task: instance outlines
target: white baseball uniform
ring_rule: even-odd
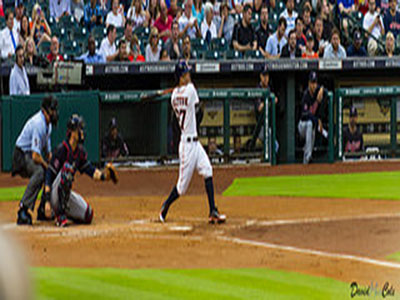
[[[194,169],[197,169],[200,175],[206,178],[212,177],[212,167],[209,159],[204,149],[198,139],[196,121],[196,110],[195,105],[199,103],[197,91],[192,83],[188,83],[187,85],[175,88],[171,97],[171,104],[177,118],[181,131],[181,138],[179,146],[179,150],[180,166],[177,187],[178,194],[182,195],[186,192],[193,174]]]

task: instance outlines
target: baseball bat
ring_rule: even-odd
[[[164,95],[171,94],[174,88],[174,87],[163,90],[159,90],[155,92],[147,94],[141,95],[140,98],[141,101],[148,101],[153,100]]]

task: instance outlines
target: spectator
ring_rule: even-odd
[[[148,22],[149,26],[152,26],[160,14],[160,9],[159,0],[149,0],[148,13],[148,17],[149,21]]]
[[[243,9],[243,16],[241,21],[237,23],[234,27],[232,41],[233,48],[238,51],[257,50],[257,42],[255,32],[251,24],[252,13],[252,9],[250,5],[246,4]]]
[[[133,33],[133,29],[132,25],[133,25],[131,20],[127,20],[125,24],[124,36],[122,37],[120,41],[122,40],[126,41],[127,46],[126,48],[128,55],[130,51],[130,47],[129,45],[131,44]]]
[[[305,50],[302,55],[302,58],[313,59],[318,59],[318,52],[316,52],[313,50],[314,44],[314,38],[312,33],[310,32],[308,33],[307,34],[307,41]]]
[[[168,9],[168,15],[171,16],[172,16],[173,20],[176,18],[178,10],[177,1],[178,0],[170,0],[170,5]]]
[[[211,156],[222,156],[223,154],[223,152],[219,149],[217,145],[216,138],[215,136],[209,136],[208,139],[208,147],[207,145],[208,155]]]
[[[49,61],[48,63],[47,59],[37,55],[37,51],[33,40],[31,37],[28,37],[25,42],[24,53],[25,51],[25,63],[28,65],[44,68],[47,68],[49,65]]]
[[[307,1],[305,6],[304,4],[303,14],[303,18],[302,16],[303,22],[303,31],[304,35],[307,35],[308,32],[314,32],[314,28],[313,23],[311,19],[311,13],[312,9],[308,2]]]
[[[323,23],[323,39],[327,42],[330,38],[332,34],[333,27],[333,23],[331,19],[332,14],[329,8],[328,2],[327,4],[326,1],[322,1],[321,6],[320,16],[321,16]],[[347,21],[348,20],[344,21],[347,22]]]
[[[134,34],[131,41],[130,48],[130,56],[132,57],[132,61],[143,62],[145,61],[145,57],[142,55],[140,47],[138,38],[136,34]]]
[[[340,36],[339,31],[335,29],[332,33],[331,42],[325,49],[323,58],[326,59],[342,59],[347,57],[346,52],[342,45],[340,43]]]
[[[52,33],[47,21],[41,8],[38,4],[35,4],[32,11],[32,20],[30,24],[31,35],[33,31],[33,38],[37,48],[44,41],[45,41],[51,42],[51,38],[50,37]]]
[[[97,0],[90,0],[90,3],[86,4],[84,10],[84,23],[87,28],[89,32],[97,25],[99,25],[103,24],[103,15],[99,5],[97,4]]]
[[[110,120],[108,131],[106,135],[103,139],[102,146],[102,158],[109,158],[113,159],[114,158],[125,157],[129,155],[129,150],[123,138],[119,132],[117,122],[115,117]]]
[[[167,49],[164,48],[161,50],[160,61],[170,61],[170,59]]]
[[[157,28],[153,27],[150,34],[149,38],[149,42],[145,50],[145,56],[146,62],[155,62],[159,61],[160,57],[161,47],[159,44],[159,37]]]
[[[356,0],[354,1],[355,5],[355,11],[361,12],[364,17],[368,10],[368,1],[366,0]],[[380,2],[380,0],[377,1]]]
[[[113,0],[99,0],[99,4],[100,10],[102,14],[104,21],[106,17],[108,12],[110,11],[110,2]]]
[[[228,6],[226,2],[222,2],[220,8],[220,17],[216,18],[216,26],[218,30],[218,38],[224,38],[229,46],[230,44],[231,46],[232,39],[233,29],[235,25],[235,22],[233,17],[229,14],[229,10]]]
[[[133,30],[134,30],[140,27],[147,27],[148,25],[148,17],[146,17],[146,13],[143,9],[141,0],[133,0],[127,14],[127,19],[132,21],[133,26]]]
[[[116,37],[116,29],[114,25],[110,24],[107,29],[107,36],[102,40],[99,53],[104,57],[107,62],[114,61],[118,55],[118,54],[115,43]]]
[[[393,33],[389,31],[386,35],[385,46],[385,52],[380,55],[388,57],[390,58],[396,55],[398,55],[397,51],[395,51],[395,41]]]
[[[10,74],[9,85],[10,95],[30,95],[30,87],[28,78],[26,70],[24,66],[24,50],[22,46],[18,45],[16,49],[15,63],[12,69]]]
[[[30,36],[31,38],[31,33],[29,25],[29,20],[27,16],[25,15],[24,15],[21,20],[21,27],[19,33],[19,42],[21,45],[25,44],[25,42]]]
[[[376,0],[369,0],[369,9],[367,13],[364,17],[363,24],[363,28],[374,37],[378,40],[383,34],[384,36],[385,32],[382,18],[378,12],[376,10]],[[369,36],[368,43],[374,38],[370,37]]]
[[[106,62],[104,56],[100,54],[100,53],[96,51],[95,41],[94,37],[90,35],[88,39],[88,52],[84,54],[77,58],[77,60],[82,60],[87,64],[104,63]]]
[[[286,8],[281,14],[279,18],[285,18],[287,26],[286,27],[285,35],[288,36],[290,30],[295,29],[295,22],[298,17],[298,13],[295,11],[294,10],[294,0],[286,0]]]
[[[282,17],[281,17],[278,22],[278,27],[276,32],[268,38],[267,43],[265,50],[266,58],[279,58],[280,55],[283,47],[287,44],[287,41],[285,37],[286,25],[286,19]]]
[[[303,32],[303,21],[301,17],[298,17],[295,22],[296,38],[297,46],[303,51],[304,51],[306,43],[306,38]]]
[[[124,12],[123,7],[119,5],[119,0],[112,0],[112,10],[107,14],[106,21],[106,27],[113,25],[117,28],[124,27],[125,21]]]
[[[201,25],[204,19],[205,14],[204,9],[202,4],[202,0],[193,0],[192,11],[192,15],[197,19],[197,23]]]
[[[318,85],[316,72],[312,71],[309,76],[308,87],[303,95],[301,107],[301,113],[300,120],[298,124],[298,129],[301,139],[305,140],[303,160],[303,164],[308,164],[311,160],[314,147],[315,135],[315,129],[318,128],[319,133],[323,133],[324,131],[322,124],[322,120],[323,116],[321,107],[323,106],[324,92],[324,88],[319,86]]]
[[[83,0],[72,0],[71,5],[71,12],[72,16],[73,16],[78,24],[81,24],[81,21],[84,15],[84,4]]]
[[[2,17],[6,16],[4,14],[3,4],[3,1],[1,0],[0,3],[0,17],[4,18]]]
[[[291,30],[289,33],[289,42],[283,46],[281,53],[280,58],[289,58],[293,59],[298,58],[302,56],[302,52],[298,45],[297,44],[296,32],[295,30]]]
[[[159,36],[165,43],[171,36],[171,28],[173,20],[173,18],[172,17],[168,15],[168,9],[164,1],[160,1],[160,15],[155,22],[154,25],[158,30],[159,34]]]
[[[228,2],[230,14],[237,14],[241,15],[243,11],[243,0],[229,0]]]
[[[327,39],[326,41],[323,35],[324,29],[324,24],[321,16],[317,16],[315,22],[314,32],[315,36],[314,47],[314,51],[318,53],[319,57],[323,57],[325,48],[329,43]]]
[[[359,130],[357,126],[358,113],[356,108],[351,106],[349,114],[349,126],[347,126],[344,130],[343,135],[343,139],[344,151],[347,152],[360,152],[364,150],[363,137],[362,133]]]
[[[115,61],[124,62],[129,61],[133,61],[133,58],[129,56],[127,49],[127,41],[123,40],[120,40],[119,44],[118,55],[115,60]]]
[[[266,56],[265,51],[266,44],[269,36],[270,36],[270,34],[268,26],[268,7],[265,3],[261,6],[260,23],[256,30],[257,40],[258,50],[264,55],[262,56]]]
[[[15,3],[15,13],[14,22],[14,26],[13,30],[16,32],[20,33],[21,25],[21,21],[24,14],[24,5],[22,0],[16,0]]]
[[[177,21],[175,20],[172,25],[172,32],[171,37],[165,44],[165,48],[167,51],[170,58],[174,60],[179,58],[181,55],[182,50],[180,45],[179,42],[179,26]]]
[[[384,17],[384,24],[385,32],[387,32],[391,31],[396,39],[398,35],[400,32],[400,14],[397,10],[397,0],[389,0],[389,9],[386,10]]]
[[[342,22],[341,23],[343,27],[344,32],[348,37],[348,17],[346,17],[352,13],[352,12],[356,11],[356,6],[355,8],[354,0],[338,0],[337,2],[340,14],[340,17]],[[322,10],[326,16],[327,18],[329,15],[329,10],[325,5]]]
[[[213,11],[213,7],[211,3],[207,2],[204,6],[205,16],[203,23],[201,25],[201,29],[202,37],[206,42],[209,46],[210,44],[212,39],[218,38],[217,37],[217,31],[214,21],[213,23],[213,18],[214,14]]]
[[[7,9],[6,14],[6,26],[0,33],[0,45],[1,57],[4,58],[11,58],[14,54],[16,49],[19,44],[19,35],[17,31],[14,31],[14,23],[13,25],[14,19],[14,15],[12,11]]]
[[[190,38],[187,34],[183,39],[182,45],[183,43],[182,50],[182,58],[188,61],[195,58],[191,50],[191,43]]]
[[[355,30],[354,34],[353,35],[353,44],[348,47],[347,52],[347,57],[365,57],[367,56],[367,52],[364,46],[362,46],[363,40],[362,41],[362,36],[359,30]]]
[[[64,60],[63,56],[59,54],[59,42],[57,37],[55,36],[53,36],[51,40],[50,52],[47,56],[47,60],[51,63],[53,63],[53,61],[64,61]]]
[[[193,39],[197,37],[201,37],[201,32],[197,20],[192,14],[192,0],[185,0],[184,5],[184,12],[182,16],[180,17],[178,21],[180,33],[180,37],[182,37],[187,34],[192,39]]]
[[[62,17],[71,15],[71,0],[49,0],[50,10],[50,16],[52,17],[58,22]]]

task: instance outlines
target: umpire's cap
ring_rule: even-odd
[[[42,101],[41,107],[47,111],[48,113],[49,109],[56,110],[57,110],[58,106],[58,101],[55,97],[50,95],[51,96],[46,96]]]
[[[175,68],[175,74],[177,78],[177,80],[179,80],[181,76],[182,76],[188,72],[192,71],[191,70],[191,67],[189,65],[186,60],[180,60],[177,64]]]

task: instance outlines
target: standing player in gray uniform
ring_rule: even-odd
[[[51,158],[51,142],[50,138],[52,130],[52,125],[56,126],[58,119],[58,114],[57,110],[58,104],[57,100],[50,96],[43,99],[41,106],[41,110],[29,119],[25,125],[17,140],[13,155],[12,170],[12,176],[19,175],[24,178],[30,178],[29,183],[19,204],[20,208],[18,212],[17,225],[32,225],[32,218],[28,210],[29,208],[33,211],[38,194],[43,185],[44,181],[45,171]],[[45,204],[43,198],[38,210],[38,220],[45,220],[44,210]]]
[[[75,173],[77,170],[88,175],[95,180],[102,180],[100,181],[112,180],[115,184],[118,181],[116,172],[112,164],[107,164],[104,170],[100,170],[94,167],[87,159],[87,153],[83,146],[84,138],[84,122],[82,117],[75,114],[70,117],[67,126],[67,139],[62,142],[56,149],[46,172],[44,194],[44,199],[50,202],[53,210],[56,216],[56,225],[60,227],[66,227],[69,219],[77,223],[90,224],[93,217],[93,210],[89,204],[82,198],[82,196],[71,190]]]
[[[179,154],[180,162],[178,183],[174,187],[169,197],[163,204],[159,216],[160,222],[165,222],[168,210],[170,206],[179,196],[184,194],[188,187],[195,169],[204,177],[206,190],[209,204],[209,223],[224,223],[227,216],[219,214],[214,199],[214,190],[212,176],[212,167],[209,159],[204,149],[198,139],[196,122],[196,112],[199,108],[199,100],[196,89],[191,81],[190,72],[191,68],[186,61],[182,60],[176,65],[176,76],[179,81],[179,85],[173,91],[171,99],[171,104],[179,124],[181,131],[181,138],[179,146]]]

